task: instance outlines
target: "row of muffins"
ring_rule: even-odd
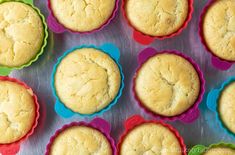
[[[198,116],[191,118],[191,115],[195,116],[196,111],[194,105],[197,100],[194,96],[202,96],[203,92],[200,92],[201,87],[205,87],[201,83],[199,74],[194,65],[185,56],[181,56],[175,52],[164,52],[158,53],[149,48],[140,53],[139,61],[143,63],[137,70],[134,80],[137,85],[143,83],[142,86],[146,89],[132,87],[139,98],[148,98],[144,100],[139,99],[145,108],[153,113],[158,117],[168,120],[180,119],[181,121],[188,122],[195,120]],[[98,93],[103,93],[106,95],[109,90],[105,87],[109,84],[109,88],[116,87],[114,90],[120,89],[121,78],[120,71],[111,56],[102,52],[99,48],[89,47],[76,48],[66,53],[63,59],[59,60],[58,66],[56,66],[56,73],[51,77],[55,79],[68,78],[64,84],[66,89],[65,98],[62,102],[66,108],[76,113],[77,107],[73,110],[73,105],[70,105],[70,101],[77,95],[67,95],[74,92],[85,94],[82,98],[87,101],[86,108],[80,108],[82,114],[91,114],[90,108],[94,114],[99,110],[95,104],[87,104],[94,100],[100,100],[99,95],[94,99],[93,93],[97,94],[96,89],[91,88],[98,87]],[[39,116],[38,109],[39,108],[36,97],[31,89],[23,83],[8,77],[1,77],[1,81],[0,85],[3,93],[1,93],[1,118],[3,127],[1,131],[5,134],[0,139],[3,146],[21,143],[25,139],[32,133],[37,124],[37,120]],[[218,106],[219,119],[226,129],[234,134],[234,121],[232,116],[234,107],[232,94],[234,87],[233,82],[223,89],[220,96],[215,103],[210,101],[209,98],[216,98],[210,94],[208,98],[208,103]],[[60,141],[60,135],[58,135],[58,145],[77,136],[77,141],[82,140],[79,134],[71,134],[75,132],[79,133],[80,127],[77,132],[76,129],[66,132],[62,132],[62,136]],[[162,140],[161,136],[167,133],[166,138],[175,139],[174,135],[170,136],[168,132],[154,126],[152,130],[148,129],[154,137],[157,145],[157,136]],[[67,63],[76,63],[75,73],[73,67],[63,71]],[[73,81],[77,81],[78,78],[83,78],[86,77],[87,81],[80,80],[83,84],[76,85]],[[155,86],[154,80],[152,85],[148,85],[148,81],[157,79],[160,86]],[[151,92],[165,96],[157,99],[151,96]],[[74,150],[68,150],[67,145],[62,145],[65,147],[58,147],[59,151],[62,149],[69,152]],[[146,133],[145,128],[152,127],[151,123],[138,132]],[[151,107],[154,99],[158,102],[158,106]],[[96,75],[92,72],[94,67],[98,67]],[[179,91],[175,91],[174,88],[182,89],[180,96]],[[187,91],[189,87],[193,87],[195,91]],[[84,104],[83,102],[77,102],[78,99],[71,103]],[[176,147],[178,140],[173,147],[178,150],[180,145]],[[138,151],[147,151],[141,146]],[[54,92],[58,90],[55,81]],[[162,87],[162,93],[159,93],[158,87]],[[115,48],[109,44],[101,47],[110,47]],[[87,72],[82,69],[92,68]],[[189,93],[196,93],[191,98]],[[104,100],[106,104],[110,104],[108,100]],[[159,109],[166,113],[158,113]],[[102,59],[106,57],[105,61],[97,61]],[[169,151],[173,148],[163,148]],[[109,75],[110,77],[101,76],[105,74]],[[64,113],[60,113],[56,112],[64,117]],[[155,151],[160,148],[156,145]],[[76,147],[75,152],[81,148]],[[168,65],[161,66],[164,62]],[[113,76],[115,80],[109,80]],[[99,80],[104,81],[97,84]],[[114,66],[116,66],[116,70],[113,70]],[[229,103],[226,99],[231,99]],[[157,135],[157,131],[162,134]],[[156,144],[152,142],[148,145]],[[138,94],[139,90],[143,92]],[[104,89],[99,90],[100,87]],[[166,101],[161,102],[162,99]],[[194,85],[198,82],[197,86]],[[179,105],[182,109],[178,108]],[[177,71],[177,77],[175,75]],[[145,78],[149,78],[147,81]],[[156,130],[156,133],[152,132]],[[146,94],[150,96],[145,96]],[[148,142],[148,137],[146,141]],[[128,150],[132,152],[133,150]]]
[[[2,1],[0,6],[1,32],[1,40],[0,71],[2,75],[8,75],[13,69],[20,69],[29,65],[33,62],[37,60],[38,56],[42,54],[47,43],[48,34],[47,27],[44,17],[37,8],[33,6],[32,1],[24,0],[15,2],[16,1]],[[129,24],[136,31],[133,35],[137,40],[141,40],[140,33],[143,37],[141,41],[145,42],[155,37],[160,38],[171,37],[181,32],[187,25],[192,16],[193,6],[193,0],[181,0],[177,1],[169,0],[165,1],[159,0],[155,1],[123,0],[122,5],[123,13]],[[234,56],[235,46],[234,11],[235,5],[233,0],[219,0],[209,2],[202,14],[200,21],[200,33],[201,39],[207,49],[213,56],[212,62],[217,68],[225,70],[229,68],[235,60]],[[118,0],[113,0],[101,2],[71,1],[73,0],[62,1],[48,0],[48,4],[50,12],[47,22],[52,31],[56,32],[60,32],[61,28],[70,30],[73,32],[86,33],[101,29],[111,21],[117,12],[118,4]],[[12,13],[7,13],[10,8]]]
[[[107,104],[115,98],[119,91],[121,86],[121,76],[120,69],[116,63],[111,59],[107,58],[107,55],[103,55],[99,51],[94,52],[94,48],[85,49],[87,52],[83,55],[84,52],[78,52],[74,51],[70,53],[75,55],[70,56],[71,60],[69,58],[69,55],[60,63],[61,69],[56,77],[55,82],[55,88],[60,100],[69,108],[76,112],[85,113],[94,113],[94,109],[98,111],[103,108],[107,106]],[[146,82],[144,78],[148,78],[151,80],[156,78],[157,81],[162,81],[156,85],[165,88],[164,93],[159,93],[159,95],[164,95],[168,97],[164,98],[168,102],[158,101],[158,102],[162,109],[163,110],[157,111],[160,109],[155,109],[154,103],[156,99],[151,99],[151,91],[156,92],[160,90],[154,90],[155,87],[153,87],[147,83],[147,88],[137,87],[140,89],[136,89],[136,93],[139,98],[141,102],[148,110],[161,115],[165,115],[171,117],[182,113],[188,110],[195,102],[198,98],[201,87],[199,87],[200,79],[198,74],[194,66],[186,60],[174,54],[165,53],[152,58],[143,65],[143,69],[145,66],[147,69],[140,70],[140,74],[146,74],[148,77],[142,76],[138,76],[139,74],[137,74],[136,87],[140,83]],[[94,99],[94,96],[85,96],[85,99],[78,99],[79,94],[85,94],[84,89],[90,88],[94,80],[96,82],[98,81],[105,85],[97,85],[97,90],[95,90],[93,95],[101,90],[105,90],[101,95],[107,95],[107,97],[103,104],[99,107],[96,105],[79,109],[76,108],[71,101],[76,100],[86,100],[95,99],[95,101],[99,101],[99,97]],[[164,68],[156,73],[151,71],[151,66],[156,65],[160,67],[162,64],[167,63],[167,58],[172,59],[172,56],[174,61],[169,63],[169,67],[170,66],[176,67],[174,65],[179,63],[179,68],[181,67],[182,71],[182,75],[181,79],[177,79],[171,78],[175,76],[173,76],[168,79],[171,74],[175,75],[177,71],[171,71],[171,67],[164,69]],[[101,79],[93,78],[87,79],[90,81],[84,81],[84,78],[79,80],[83,83],[74,85],[73,78],[80,77],[79,75],[83,75],[87,68],[91,71],[88,76],[92,76],[96,70],[100,70]],[[27,25],[29,32],[24,32],[21,33],[28,36],[30,32],[34,32],[34,28],[30,27],[31,21],[34,16],[32,16],[30,10],[26,16],[24,12],[22,14],[18,14],[19,16],[23,15],[23,23]],[[83,62],[79,65],[85,66],[83,71],[78,70],[76,74],[69,74],[74,71],[66,70],[71,62],[75,65],[80,62],[73,61],[74,56]],[[9,54],[14,60],[18,57],[13,53],[21,53],[14,49],[21,48],[17,46],[19,43],[20,47],[23,44],[27,45],[31,45],[35,38],[32,39],[32,42],[23,40],[24,41],[20,42],[16,39],[18,37],[12,37],[15,42],[14,47],[12,52],[13,54]],[[68,75],[70,84],[66,83],[59,90],[56,86],[56,81],[63,80],[64,72]],[[115,84],[113,92],[109,84],[110,77],[107,78],[106,76],[111,74],[114,78],[110,80]],[[23,110],[19,113],[20,117],[22,115],[27,119],[29,116],[27,110]],[[10,128],[17,131],[19,124],[12,122],[14,123],[10,123]],[[177,106],[172,108],[176,103],[181,103],[182,100],[184,105],[184,109],[177,108]],[[174,86],[182,90],[182,92],[178,94],[174,94]],[[63,93],[69,86],[70,94]],[[192,72],[192,75],[185,75],[185,71],[189,71]],[[192,86],[194,91],[188,91],[188,86]],[[86,83],[84,88],[76,92],[76,88],[77,89],[84,86],[84,83]],[[100,63],[97,59],[102,61],[106,56],[105,63]],[[181,80],[187,79],[186,86]],[[20,59],[27,57],[23,55],[19,55]],[[6,31],[12,31],[7,25]],[[21,22],[15,24],[13,18],[13,25],[21,24]],[[32,126],[33,123],[29,124],[24,126]],[[193,80],[196,80],[196,84],[192,83]],[[35,118],[36,117],[31,114],[30,117]],[[8,38],[10,34],[6,33],[6,35]],[[28,8],[27,8],[21,10],[26,10],[30,8]],[[41,36],[38,38],[46,38]],[[12,86],[12,89],[17,89]],[[80,102],[82,107],[83,102]],[[4,117],[7,123],[7,118]],[[16,7],[10,6],[13,8],[18,8]],[[147,96],[140,96],[143,94]],[[164,107],[168,107],[170,105],[169,109]],[[28,122],[35,122],[32,120]],[[29,19],[30,23],[27,23]],[[3,25],[9,23],[3,23]],[[7,43],[3,45],[9,45]],[[162,77],[162,71],[164,75]],[[141,92],[147,92],[142,94]],[[23,30],[28,30],[26,29],[20,29]],[[74,67],[75,70],[76,72],[76,67]],[[93,60],[95,56],[95,61]],[[27,103],[27,101],[22,101]],[[163,111],[165,113],[160,113]],[[11,44],[11,41],[8,43]],[[116,70],[119,69],[119,72]],[[5,99],[8,101],[8,98]],[[29,47],[25,47],[26,49]],[[167,103],[167,105],[163,104]],[[22,129],[26,131],[26,129]]]

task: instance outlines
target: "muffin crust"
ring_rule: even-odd
[[[66,56],[61,62],[58,67],[55,76],[55,85],[57,93],[60,99],[67,107],[76,112],[83,114],[91,114],[99,111],[109,105],[111,101],[115,98],[119,91],[121,80],[120,72],[118,66],[112,58],[108,55],[96,49],[92,48],[83,48],[74,51]]]
[[[95,129],[89,128],[91,127],[81,126],[75,126],[67,129],[61,133],[57,136],[53,143],[50,151],[50,155],[78,155],[92,155],[90,154],[99,155],[112,155],[112,151],[111,146],[109,142],[105,136],[102,133]]]
[[[115,7],[116,0],[64,0],[50,0],[51,4],[51,7],[54,15],[61,24],[70,29],[74,31],[85,32],[87,31],[91,31],[99,28],[105,23],[106,23],[112,14]]]
[[[225,60],[231,61],[235,61],[235,1],[233,0],[216,0],[213,5],[208,9],[204,19],[203,26],[203,35],[207,45],[213,54]]]
[[[0,81],[0,136],[0,144],[6,144],[14,142],[20,139],[26,135],[29,132],[33,125],[35,118],[35,105],[33,97],[32,90],[27,89],[24,87],[16,83],[7,81]]]
[[[213,147],[215,148],[210,148],[208,151],[203,154],[204,155],[234,155],[235,154],[235,150],[231,148],[223,147]]]
[[[199,77],[197,73],[192,64],[185,59],[177,55],[168,53],[164,53],[162,54],[158,54],[152,57],[143,64],[139,70],[136,75],[135,86],[135,91],[142,104],[150,110],[155,113],[164,116],[175,116],[180,114],[184,112],[188,109],[194,104],[198,97],[200,89],[200,82]]]
[[[41,48],[43,42],[44,36],[44,27],[41,19],[38,13],[30,6],[21,2],[4,2],[0,4],[0,65],[10,67],[17,67],[23,65],[27,63],[34,58]]]
[[[158,155],[162,154],[171,155],[182,155],[182,152],[180,144],[178,140],[174,134],[167,128],[159,124],[150,123],[146,123],[136,127],[127,134],[122,143],[120,151],[120,155],[145,155],[143,154],[150,155]]]
[[[175,32],[182,26],[186,19],[188,15],[188,0],[127,0],[126,3],[126,11],[127,17],[129,20],[132,26],[134,26],[136,29],[145,34],[153,36],[163,36],[171,34]]]
[[[227,128],[234,133],[235,133],[235,93],[234,95],[235,89],[235,82],[234,82],[230,84],[223,90],[219,100],[219,105],[218,109],[219,111],[220,117],[222,121]]]

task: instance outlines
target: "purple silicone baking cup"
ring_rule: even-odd
[[[208,53],[210,53],[211,57],[211,62],[215,68],[216,67],[217,69],[224,70],[228,70],[235,62],[235,61],[231,61],[225,60],[221,58],[214,54],[210,48],[208,46],[204,37],[203,28],[204,19],[205,15],[210,7],[217,1],[213,0],[210,0],[206,5],[203,10],[200,17],[199,22],[199,33],[200,39],[205,48]]]
[[[132,93],[133,93],[135,99],[140,107],[148,114],[156,118],[163,119],[161,120],[168,121],[174,121],[179,120],[184,123],[190,123],[194,121],[198,118],[200,114],[199,105],[201,102],[203,98],[205,90],[205,80],[202,72],[198,65],[189,57],[185,55],[178,51],[172,50],[174,51],[169,51],[165,50],[162,52],[158,52],[153,48],[146,48],[139,53],[138,58],[138,63],[139,65],[134,76],[133,81]],[[200,83],[200,91],[197,99],[195,103],[186,111],[178,115],[169,117],[167,116],[160,115],[152,111],[145,106],[143,104],[139,98],[135,91],[135,82],[139,71],[144,63],[150,58],[156,55],[161,54],[165,54],[163,53],[173,54],[177,55],[185,59],[191,63],[197,72],[199,77]]]
[[[62,33],[68,31],[72,33],[79,34],[88,34],[100,31],[101,30],[108,25],[109,25],[112,20],[113,20],[117,13],[118,8],[119,0],[116,0],[115,5],[115,6],[111,15],[101,26],[93,30],[89,31],[79,32],[81,31],[75,31],[66,27],[58,21],[56,17],[54,15],[53,11],[51,7],[51,3],[49,2],[52,0],[47,0],[47,4],[49,11],[49,15],[47,19],[47,23],[49,28],[55,33]]]
[[[91,122],[88,123],[83,121],[79,122],[73,122],[69,124],[64,125],[62,128],[58,129],[55,133],[50,139],[49,143],[47,144],[46,151],[45,155],[50,155],[50,149],[53,143],[57,136],[65,130],[71,127],[76,126],[84,126],[92,128],[97,130],[103,134],[109,142],[112,150],[112,154],[115,155],[117,154],[117,151],[115,143],[112,137],[110,136],[111,128],[110,124],[105,120],[101,118],[97,117],[98,118],[94,118]]]

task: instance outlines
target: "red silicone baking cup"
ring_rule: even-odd
[[[175,135],[179,142],[180,143],[182,155],[187,155],[186,151],[186,146],[183,139],[179,134],[177,130],[170,125],[165,123],[161,121],[151,120],[146,120],[142,117],[138,115],[134,115],[127,119],[124,124],[125,128],[125,129],[120,138],[117,147],[117,155],[120,155],[120,152],[122,144],[125,138],[131,130],[132,130],[136,127],[146,123],[152,123],[159,124],[167,128]]]
[[[38,123],[39,115],[40,117],[39,109],[39,105],[37,97],[35,94],[36,93],[33,93],[33,97],[35,105],[35,116],[34,123],[31,128],[29,132],[23,137],[17,141],[13,142],[14,143],[4,144],[0,144],[0,155],[2,152],[2,155],[14,155],[18,153],[20,149],[20,144],[26,140],[29,139],[27,138],[33,134],[36,127]],[[16,83],[20,85],[21,85],[27,89],[33,90],[31,88],[24,83],[14,78],[12,78],[5,76],[0,76],[0,80],[3,81],[8,81]]]
[[[58,21],[56,17],[54,15],[53,11],[51,7],[51,3],[49,2],[52,0],[47,0],[47,3],[49,11],[49,15],[47,19],[47,22],[48,26],[53,32],[58,33],[62,33],[67,31],[78,34],[88,34],[96,32],[102,30],[105,26],[109,25],[109,23],[113,20],[116,15],[118,8],[119,0],[116,0],[115,5],[115,6],[111,15],[107,20],[107,21],[103,23],[104,24],[99,27],[93,30],[89,31],[82,32],[78,31],[75,31],[66,27]]]
[[[194,121],[199,117],[200,113],[199,109],[199,105],[201,102],[203,98],[205,90],[205,80],[202,72],[198,65],[194,62],[191,58],[184,55],[180,52],[176,51],[168,51],[158,52],[153,48],[147,48],[145,49],[139,53],[138,58],[138,62],[139,66],[138,66],[137,70],[133,79],[133,84],[132,91],[135,99],[140,107],[147,113],[154,117],[167,121],[174,121],[179,120],[184,123],[190,123]],[[178,115],[169,117],[167,116],[163,116],[155,113],[146,107],[141,101],[136,93],[135,89],[136,79],[137,76],[139,71],[144,63],[149,59],[154,56],[160,54],[165,54],[163,53],[167,53],[176,55],[181,57],[185,59],[193,65],[198,74],[200,82],[200,91],[197,99],[195,103],[186,111]]]
[[[107,139],[109,142],[112,149],[112,154],[115,155],[117,151],[115,143],[113,139],[110,135],[111,129],[110,124],[105,120],[101,118],[98,117],[94,119],[89,123],[85,122],[73,122],[69,124],[65,125],[60,129],[56,131],[54,135],[51,137],[49,142],[46,148],[46,152],[45,155],[49,155],[50,153],[50,149],[53,143],[57,136],[65,130],[71,127],[76,126],[84,126],[92,128],[97,130],[103,134]]]
[[[131,23],[127,16],[125,9],[127,0],[122,0],[122,8],[121,6],[122,13],[129,26],[133,29],[133,36],[132,34],[133,39],[139,43],[144,45],[148,45],[152,43],[155,40],[163,40],[169,38],[171,38],[177,35],[178,35],[185,29],[192,18],[193,10],[194,10],[193,7],[194,0],[188,0],[188,8],[189,8],[187,17],[185,21],[181,27],[176,31],[168,35],[162,36],[153,36],[145,34],[136,29]]]
[[[208,9],[217,1],[214,0],[210,0],[206,5],[203,10],[200,17],[199,24],[199,33],[200,39],[204,46],[207,52],[209,52],[211,55],[211,62],[215,68],[216,67],[217,69],[224,70],[228,70],[235,62],[235,61],[231,61],[225,60],[221,58],[214,54],[207,44],[205,38],[204,39],[203,27],[204,19]]]

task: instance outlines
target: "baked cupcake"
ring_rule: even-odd
[[[43,46],[45,36],[44,31],[44,27],[43,22],[40,15],[39,15],[38,11],[28,4],[21,2],[12,2],[4,2],[0,3],[0,61],[0,66],[8,67],[12,68],[13,67],[19,67],[28,63],[33,59],[34,59]]]
[[[224,124],[229,130],[235,134],[235,100],[234,91],[235,93],[235,82],[233,82],[231,83],[225,87],[226,88],[222,91],[219,99],[218,108],[219,115],[221,119]]]
[[[67,54],[62,59],[57,66],[54,76],[54,85],[56,90],[56,94],[61,102],[69,109],[79,114],[88,115],[96,113],[109,106],[109,105],[116,97],[119,93],[121,86],[121,81],[122,79],[118,64],[109,56],[109,55],[98,49],[90,47],[85,47],[83,48],[79,48],[72,51]]]
[[[212,111],[216,113],[216,118],[221,127],[229,134],[233,135],[234,137],[235,133],[235,125],[234,127],[235,119],[234,115],[235,111],[234,109],[235,107],[235,101],[234,103],[235,96],[233,95],[235,90],[235,77],[230,77],[229,79],[224,82],[223,83],[217,90],[217,88],[215,89],[210,90],[207,97],[207,107]]]
[[[54,17],[55,17],[58,22],[66,28],[73,31],[80,32],[88,32],[99,29],[100,28],[107,23],[114,13],[115,8],[117,7],[116,4],[116,0],[111,0],[91,1],[69,0],[49,0],[50,8]]]
[[[152,113],[160,116],[167,117],[171,117],[178,116],[190,109],[196,102],[199,96],[201,87],[200,78],[198,73],[193,64],[183,57],[174,53],[168,52],[162,52],[154,55],[147,59],[138,69],[134,78],[134,90],[135,96],[142,106]]]
[[[211,148],[204,153],[202,154],[205,155],[234,155],[235,153],[235,149],[223,147],[213,147],[215,148]]]
[[[208,50],[214,55],[223,60],[230,61],[235,61],[235,10],[235,1],[233,0],[216,0],[218,1],[214,1],[205,9],[207,9],[203,15],[201,23],[202,31],[201,33],[203,41],[205,44]]]
[[[156,154],[179,155],[186,155],[186,148],[184,144],[183,139],[181,138],[176,130],[170,126],[162,122],[152,121],[148,121],[144,120],[141,116],[136,115],[127,119],[125,123],[125,127],[126,129],[124,133],[121,137],[118,144],[118,155],[129,155]]]
[[[109,142],[103,134],[99,131],[95,129],[89,127],[83,126],[75,126],[77,127],[72,127],[65,130],[56,137],[51,147],[51,155],[76,154],[88,154],[107,155],[112,155],[112,150]]]
[[[93,154],[98,155],[115,155],[116,153],[116,148],[114,142],[114,141],[110,136],[110,131],[111,129],[109,123],[104,120],[100,118],[94,118],[90,123],[82,122],[73,122],[70,124],[64,126],[60,129],[56,131],[55,135],[51,138],[49,144],[47,145],[47,149],[45,155],[62,155],[66,154],[72,155],[76,154],[87,155]]]
[[[179,1],[171,0],[157,0],[153,1],[143,0],[124,0],[125,4],[124,8],[125,14],[129,22],[135,29],[144,34],[151,36],[166,36],[176,32],[177,31],[183,26],[188,17],[189,11],[189,1],[187,0],[177,0]]]
[[[208,147],[206,147],[202,145],[197,145],[193,147],[190,151],[188,155],[234,155],[235,153],[235,146],[234,144],[224,143],[220,143],[216,144],[212,144]]]
[[[18,83],[6,80],[1,79],[0,82],[0,136],[0,145],[7,144],[9,144],[17,142],[26,136],[31,130],[31,133],[34,125],[35,127],[35,122],[37,121],[37,117],[38,117],[36,112],[38,109],[35,102],[35,98],[31,89],[28,89],[22,85]]]

